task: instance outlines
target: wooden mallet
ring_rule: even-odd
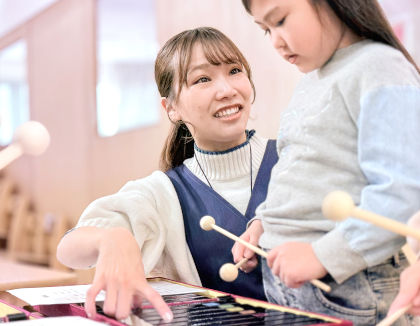
[[[248,261],[248,258],[244,258],[236,264],[228,263],[223,264],[219,270],[219,274],[220,278],[226,282],[231,282],[235,281],[238,276],[239,272],[238,269],[244,264]]]
[[[229,238],[242,244],[253,251],[257,254],[267,259],[268,253],[263,250],[247,242],[226,230],[216,225],[213,217],[209,216],[203,216],[200,221],[200,227],[207,231],[214,230],[224,235]],[[326,292],[330,292],[331,290],[330,286],[318,280],[311,280],[310,283]],[[227,275],[230,276],[235,276],[233,275]],[[237,267],[236,270],[237,272]]]
[[[41,123],[34,121],[29,121],[19,126],[14,133],[13,142],[7,147],[0,152],[0,170],[19,157],[23,154],[35,155],[39,155],[43,153],[49,145],[50,141],[50,137],[48,131]]]
[[[369,211],[364,210],[355,206],[351,197],[348,193],[341,191],[335,191],[328,194],[323,201],[322,209],[324,216],[332,220],[340,221],[350,217],[356,218],[370,223],[401,235],[414,238],[420,241],[420,231],[410,227],[405,224],[395,221],[391,219]],[[400,309],[390,316],[382,320],[377,326],[390,326],[409,309],[411,308],[411,304]],[[416,255],[408,245],[405,245],[402,249],[411,265],[415,259]]]
[[[412,228],[404,224],[366,210],[361,209],[355,206],[351,196],[345,192],[341,191],[335,191],[328,194],[323,201],[322,209],[323,215],[332,220],[340,221],[349,217],[353,217],[370,223],[401,235],[413,237],[420,240],[420,231]]]

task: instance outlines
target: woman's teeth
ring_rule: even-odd
[[[239,107],[234,107],[236,108],[231,108],[217,112],[215,115],[215,117],[225,117],[236,113],[239,112]]]

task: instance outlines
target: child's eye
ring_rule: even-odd
[[[280,20],[277,24],[277,26],[282,26],[284,23],[286,18],[284,16],[284,18]]]
[[[196,80],[193,84],[204,83],[209,81],[211,80],[207,77],[200,77],[200,78]]]
[[[233,68],[230,72],[232,74],[237,74],[243,71],[239,68],[237,67]]]
[[[268,36],[270,34],[270,30],[268,29],[264,29],[264,33],[265,37],[268,33]]]

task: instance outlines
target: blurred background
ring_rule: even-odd
[[[154,80],[153,71],[154,59],[161,45],[173,35],[186,29],[202,26],[213,26],[225,33],[235,42],[250,62],[257,93],[249,128],[254,128],[263,136],[275,138],[281,112],[286,106],[301,75],[296,68],[280,59],[271,46],[269,40],[246,13],[240,0],[216,0],[208,1],[186,0],[0,0],[0,148],[10,144],[15,128],[27,120],[37,120],[46,126],[51,136],[51,145],[41,157],[24,156],[2,171],[3,189],[0,183],[0,237],[6,238],[13,209],[6,211],[5,180],[13,184],[10,193],[19,192],[27,197],[39,216],[38,220],[47,230],[58,216],[65,221],[63,229],[73,226],[84,208],[94,199],[115,192],[128,180],[143,177],[158,168],[159,155],[170,125],[159,103],[159,96]],[[420,0],[382,0],[381,4],[398,35],[418,64],[420,57]]]

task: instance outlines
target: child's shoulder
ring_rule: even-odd
[[[420,78],[415,68],[406,58],[402,52],[388,45],[382,43],[370,41],[362,41],[349,58],[348,63],[343,68],[342,73],[349,77],[348,81],[355,80],[360,86],[364,85],[368,88],[390,85],[420,85]]]
[[[403,53],[397,49],[389,45],[378,42],[370,41],[365,41],[360,47],[355,58],[356,61],[359,65],[372,67],[372,69],[381,67],[386,66],[390,69],[397,67],[406,66],[408,67],[412,65],[405,57]]]

